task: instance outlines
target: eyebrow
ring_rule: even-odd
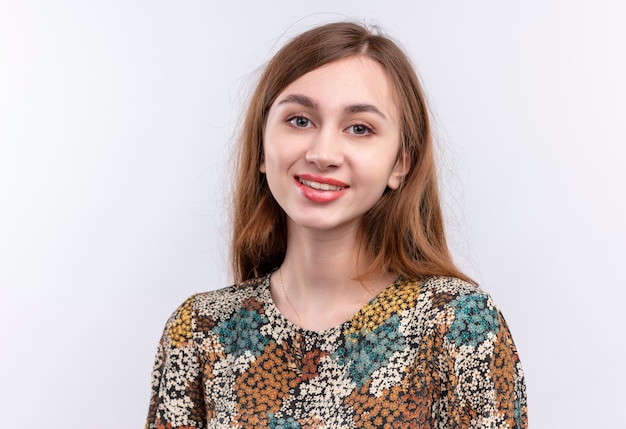
[[[386,119],[385,115],[375,106],[370,104],[354,104],[356,105],[351,105],[347,107],[346,106],[345,112],[348,113],[356,113],[369,112],[377,114],[383,118],[384,119]]]
[[[298,104],[304,107],[317,109],[317,104],[309,97],[304,95],[296,94],[291,94],[286,97],[278,102],[278,105],[286,103],[293,103]]]
[[[291,94],[280,100],[277,104],[294,103],[302,106],[308,108],[317,109],[317,104],[314,100],[307,96],[299,94]],[[384,119],[386,119],[386,117],[375,105],[362,103],[347,106],[344,110],[345,113],[350,114],[366,112],[374,113],[380,116]]]

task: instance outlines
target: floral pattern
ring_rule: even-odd
[[[348,368],[348,374],[357,387],[361,387],[371,376],[378,369],[387,365],[393,352],[406,348],[405,339],[399,331],[399,316],[395,314],[385,322],[371,331],[367,331],[360,334],[352,333],[347,333],[344,345],[338,349],[334,356],[338,359],[339,364]]]
[[[262,428],[285,429],[325,428],[527,428],[526,390],[518,354],[505,321],[489,296],[475,286],[454,278],[432,277],[418,281],[399,278],[345,323],[329,330],[314,332],[301,329],[284,318],[272,303],[268,275],[235,286],[192,296],[176,310],[168,321],[158,348],[152,379],[152,393],[146,429],[201,428]]]
[[[492,306],[490,306],[487,296],[478,294],[471,294],[458,297],[451,304],[454,309],[454,321],[451,326],[448,336],[449,340],[454,344],[459,345],[465,345],[475,347],[484,342],[490,334],[496,335],[499,330],[498,311]]]
[[[256,311],[245,309],[241,309],[229,319],[220,322],[214,329],[224,347],[225,353],[239,356],[247,351],[251,353],[255,356],[259,356],[263,351],[269,340],[259,332],[258,328],[267,323],[267,319]]]

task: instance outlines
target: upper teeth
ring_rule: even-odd
[[[332,185],[327,183],[320,183],[318,182],[301,179],[298,180],[303,184],[314,189],[328,191],[335,191],[343,189],[343,187],[339,186]]]

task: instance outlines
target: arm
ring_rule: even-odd
[[[193,337],[193,331],[195,323],[193,313],[193,297],[191,297],[174,312],[166,324],[163,334],[158,346],[152,377],[152,392],[147,420],[145,429],[204,428],[206,418],[202,378],[202,368]]]
[[[443,341],[445,358],[441,360],[440,367],[445,386],[442,401],[442,427],[467,428],[508,428],[527,429],[527,410],[525,382],[518,354],[506,322],[488,295],[481,293],[471,294],[458,296],[450,302],[446,314],[446,321],[443,325]]]

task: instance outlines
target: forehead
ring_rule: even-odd
[[[331,107],[343,108],[351,104],[367,103],[372,104],[393,118],[397,117],[397,105],[393,84],[388,74],[380,64],[369,57],[361,56],[351,56],[324,65],[305,74],[286,87],[278,96],[275,104],[285,97],[294,94],[303,94],[313,99],[322,107]]]

